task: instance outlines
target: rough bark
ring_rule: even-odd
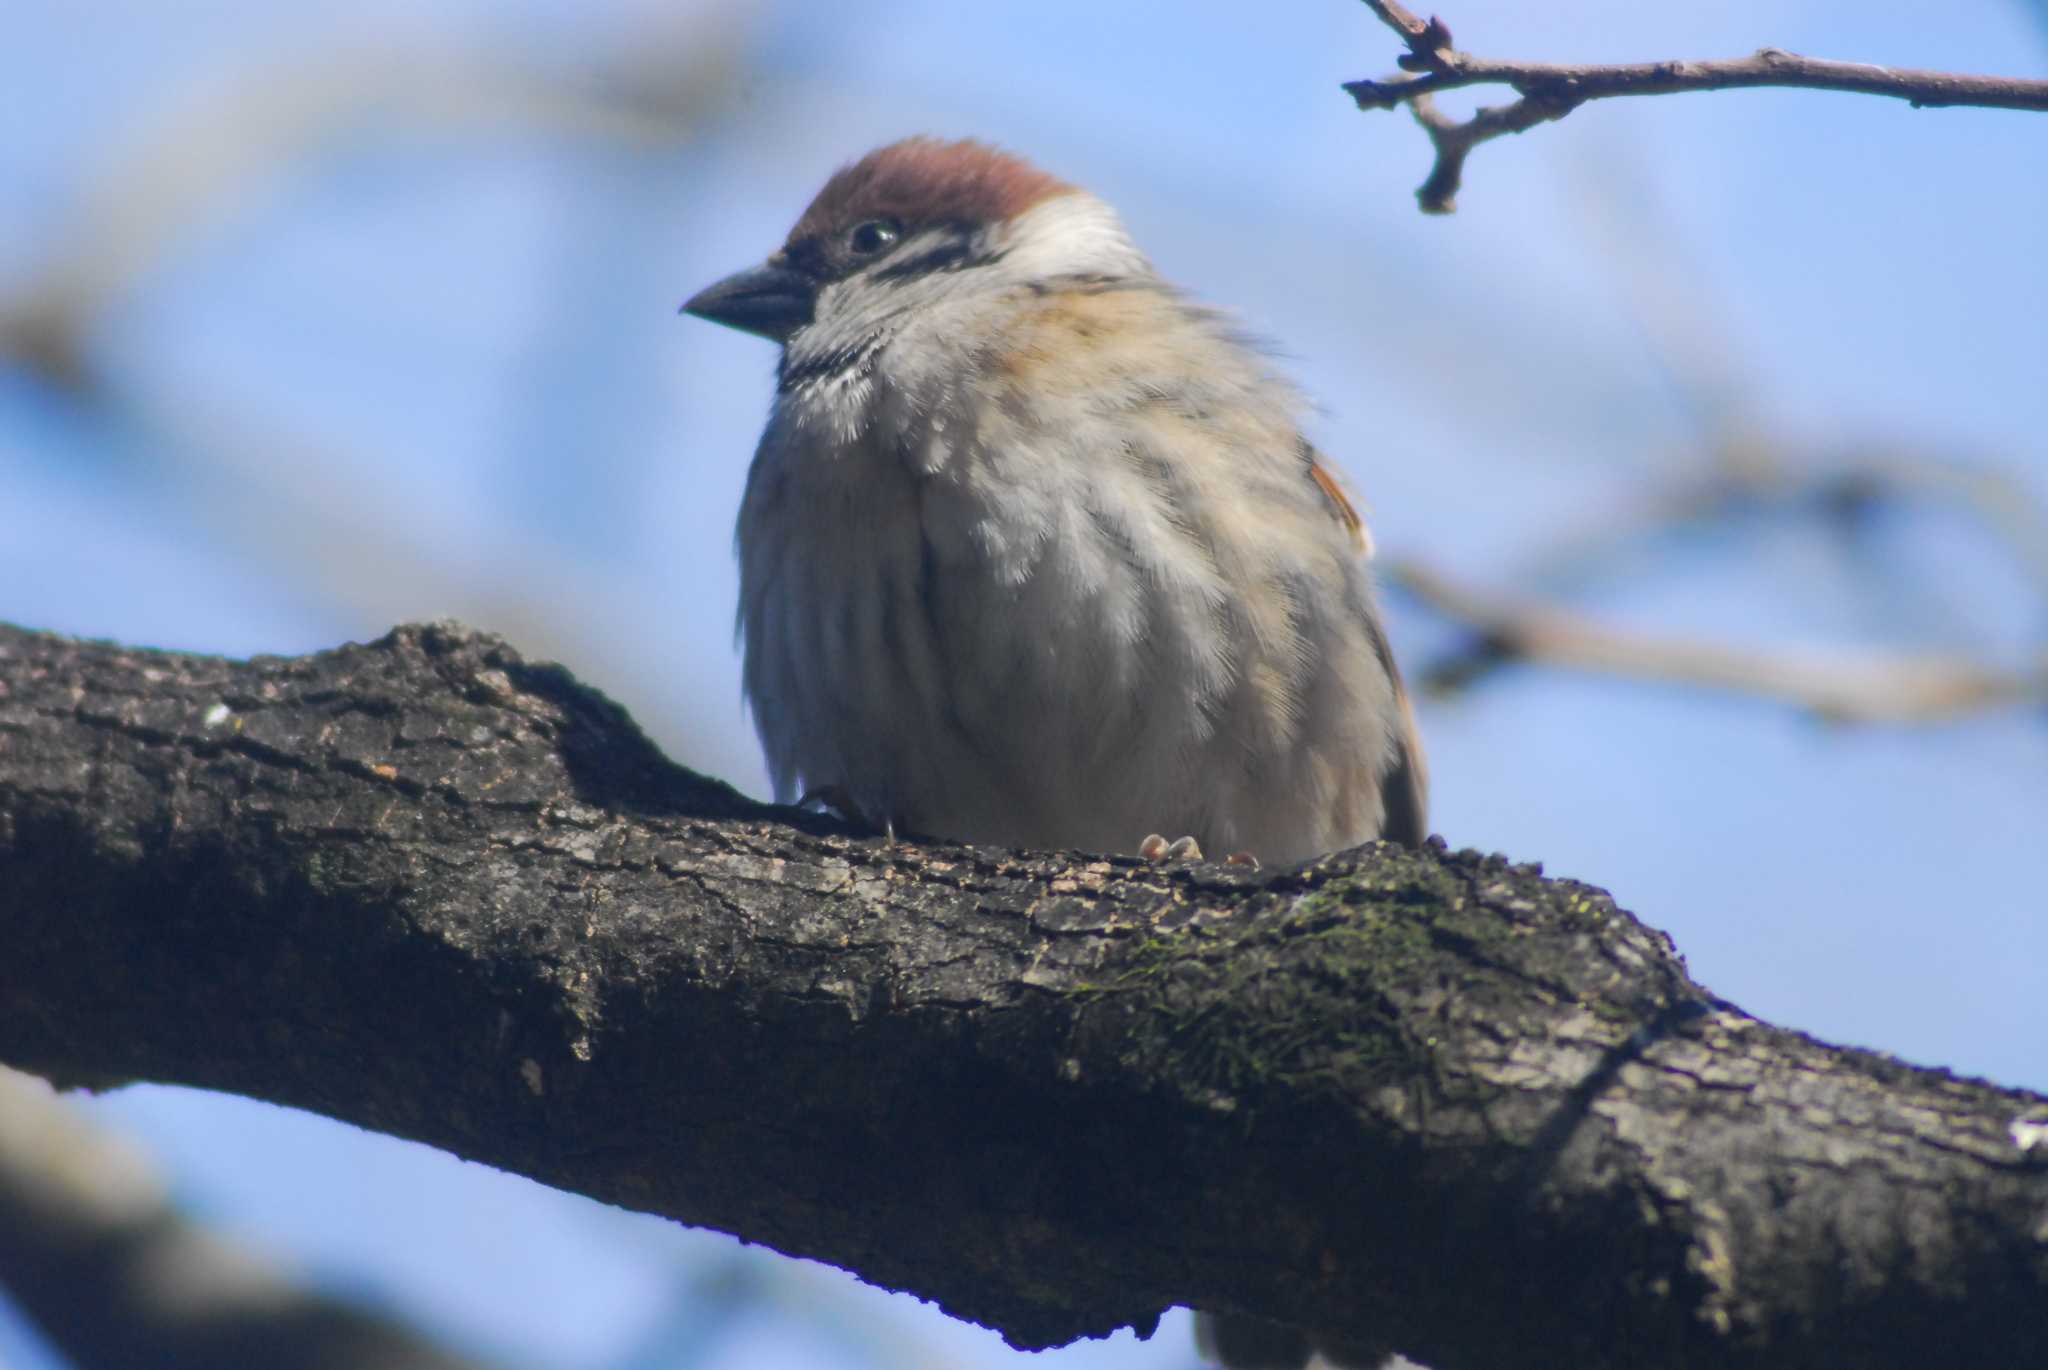
[[[1752,1019],[1693,984],[1668,942],[1593,889],[1475,853],[1367,847],[1301,870],[1258,872],[883,841],[744,797],[666,762],[611,702],[488,637],[441,625],[302,658],[228,662],[0,630],[0,1059],[61,1079],[148,1078],[250,1094],[419,1140],[553,1184],[835,1263],[1040,1347],[1137,1323],[1179,1302],[1389,1340],[1438,1368],[2020,1364],[2048,1361],[2048,1141],[2048,1100],[1824,1044]]]

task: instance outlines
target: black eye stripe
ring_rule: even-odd
[[[863,272],[874,279],[885,281],[953,271],[999,262],[1006,253],[977,244],[966,227],[954,225],[919,225],[914,232],[897,220],[868,220],[825,236],[813,236],[785,245],[781,255],[787,264],[823,286]],[[852,240],[857,233],[868,226],[884,226],[895,235],[881,251],[859,251]]]
[[[1001,260],[1002,252],[977,253],[967,241],[952,241],[938,244],[921,253],[892,262],[873,273],[876,280],[890,280],[986,265]]]

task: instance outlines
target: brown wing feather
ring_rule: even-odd
[[[1381,786],[1385,818],[1381,835],[1387,840],[1411,846],[1420,846],[1429,832],[1427,817],[1428,785],[1427,765],[1408,697],[1396,674],[1394,679],[1401,716],[1401,732],[1396,741],[1394,762],[1382,779]]]
[[[1382,626],[1375,617],[1368,625],[1374,650],[1394,690],[1400,716],[1392,763],[1380,781],[1383,819],[1381,837],[1407,845],[1420,845],[1428,835],[1427,808],[1428,786],[1427,767],[1410,701]],[[1370,537],[1363,520],[1335,474],[1304,444],[1309,474],[1331,504],[1335,516],[1344,527],[1361,554],[1370,555]]]
[[[1363,520],[1335,474],[1314,454],[1313,449],[1306,449],[1309,460],[1308,473],[1332,505],[1334,513],[1349,535],[1356,549],[1362,554],[1369,555],[1371,551],[1370,537]]]

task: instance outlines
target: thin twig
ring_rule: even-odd
[[[1619,64],[1556,64],[1490,60],[1449,49],[1437,49],[1426,75],[1381,81],[1359,80],[1344,84],[1362,108],[1385,108],[1419,94],[1479,84],[1507,84],[1526,96],[1537,94],[1577,102],[1593,99],[1760,87],[1784,87],[1872,94],[1903,99],[1917,107],[1967,106],[2048,112],[2048,80],[1950,73],[1812,58],[1767,46],[1744,58],[1693,61],[1672,60]]]
[[[1419,203],[1427,213],[1452,213],[1467,157],[1477,145],[1506,134],[1519,133],[1538,124],[1564,117],[1575,107],[1575,102],[1558,103],[1536,96],[1525,97],[1508,106],[1479,108],[1468,120],[1458,121],[1440,112],[1427,92],[1415,95],[1410,102],[1411,113],[1427,133],[1437,156],[1430,174],[1416,192]]]
[[[2048,80],[1947,73],[1806,57],[1768,46],[1745,58],[1701,61],[1675,60],[1617,64],[1566,64],[1499,61],[1459,52],[1441,19],[1422,20],[1392,0],[1364,0],[1376,16],[1401,36],[1408,50],[1396,62],[1409,76],[1344,83],[1360,109],[1388,109],[1408,102],[1436,146],[1437,164],[1417,195],[1424,212],[1451,213],[1465,158],[1481,142],[1564,116],[1580,104],[1593,99],[1757,87],[1787,87],[1871,94],[1905,99],[1916,107],[1966,106],[2048,112]],[[1522,97],[1511,105],[1481,109],[1469,120],[1458,122],[1436,112],[1427,99],[1437,92],[1479,84],[1505,84]]]
[[[1385,23],[1403,36],[1409,43],[1412,51],[1423,51],[1419,45],[1427,41],[1431,26],[1399,4],[1388,0],[1364,0],[1368,7]],[[1436,21],[1440,27],[1442,21]]]

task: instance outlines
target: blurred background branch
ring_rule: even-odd
[[[1468,642],[1416,665],[1422,687],[1443,696],[1472,687],[1494,670],[1520,662],[1776,698],[1835,723],[1926,723],[2013,705],[2048,706],[2048,644],[2035,659],[2008,665],[1951,652],[1829,654],[1672,639],[1603,624],[1590,615],[1530,596],[1529,590],[1598,592],[1604,578],[1624,576],[1663,547],[1724,528],[1737,534],[1764,522],[1807,521],[1829,534],[1852,556],[1859,536],[1884,515],[1923,506],[1954,507],[1978,523],[1987,542],[2002,546],[2035,592],[2040,623],[2048,624],[2048,521],[2023,489],[1994,469],[1901,450],[1789,455],[1751,436],[1721,445],[1703,471],[1671,480],[1632,517],[1613,518],[1555,540],[1524,558],[1515,582],[1525,590],[1513,594],[1465,582],[1420,558],[1395,559],[1385,572],[1392,585],[1474,634]],[[1895,588],[1871,576],[1867,592],[1886,598]]]
[[[266,181],[297,171],[356,136],[482,135],[516,128],[533,137],[571,136],[620,147],[667,153],[722,103],[733,56],[730,37],[713,31],[672,52],[652,46],[621,54],[616,66],[571,76],[513,56],[452,48],[436,51],[381,48],[325,53],[282,69],[253,71],[206,94],[205,100],[150,125],[146,138],[105,164],[82,191],[70,225],[53,240],[54,254],[30,275],[26,288],[0,306],[0,347],[49,384],[90,398],[115,381],[93,364],[85,340],[106,315],[192,236],[219,225]]]
[[[507,551],[545,591],[455,573],[405,505],[407,491],[357,478],[360,460],[329,436],[293,430],[232,387],[195,388],[123,366],[105,339],[154,279],[176,272],[278,186],[384,147],[397,151],[436,139],[480,153],[502,140],[570,148],[574,220],[563,227],[578,243],[621,237],[649,209],[639,189],[730,108],[744,30],[736,10],[701,4],[643,28],[589,65],[556,64],[534,55],[453,42],[422,46],[373,41],[237,73],[160,119],[90,172],[41,259],[15,288],[0,291],[0,358],[91,421],[106,452],[141,452],[155,475],[178,483],[220,536],[241,544],[350,616],[371,623],[406,617],[420,607],[500,628],[563,660],[603,661],[607,635],[586,607],[605,598],[605,577],[537,540]],[[556,335],[567,346],[588,302],[578,290]],[[574,364],[547,349],[555,390],[577,376]]]
[[[1391,561],[1384,573],[1394,587],[1468,632],[1464,641],[1411,666],[1421,687],[1443,698],[1473,687],[1501,668],[1525,663],[1778,700],[1831,723],[1916,724],[1951,720],[1988,709],[2048,706],[2048,515],[2026,487],[1994,463],[1877,441],[1813,448],[1772,429],[1759,379],[1745,362],[1701,269],[1682,260],[1683,235],[1661,210],[1655,194],[1627,158],[1611,158],[1582,180],[1582,206],[1635,320],[1648,356],[1697,434],[1694,449],[1633,479],[1632,508],[1606,509],[1577,526],[1565,525],[1518,554],[1507,578],[1514,592],[1483,586],[1414,554]],[[1570,601],[1596,597],[1687,544],[1724,535],[1728,554],[1736,554],[1759,529],[1804,525],[1848,563],[1848,580],[1894,633],[1912,623],[1910,596],[1925,587],[1900,587],[1883,569],[1880,530],[1886,519],[1937,511],[1961,515],[1984,546],[1999,549],[2030,597],[2037,644],[1999,661],[1930,646],[1904,654],[1877,645],[1831,650],[1682,638],[1606,623]]]
[[[455,1355],[391,1321],[295,1286],[263,1259],[183,1218],[171,1205],[166,1185],[138,1148],[88,1123],[43,1081],[0,1066],[0,1282],[79,1370],[229,1370],[233,1367],[273,1367],[277,1370],[482,1370],[483,1363]]]
[[[1829,722],[1871,724],[1937,722],[1984,709],[2019,704],[2048,705],[2048,655],[2031,671],[2005,671],[1952,657],[1826,657],[1810,652],[1772,652],[1619,631],[1585,616],[1457,582],[1420,562],[1394,564],[1391,582],[1429,607],[1475,632],[1475,643],[1467,650],[1429,665],[1419,679],[1424,688],[1442,695],[1467,686],[1482,672],[1516,662],[1609,674],[1630,679],[1751,694],[1788,703]]]

